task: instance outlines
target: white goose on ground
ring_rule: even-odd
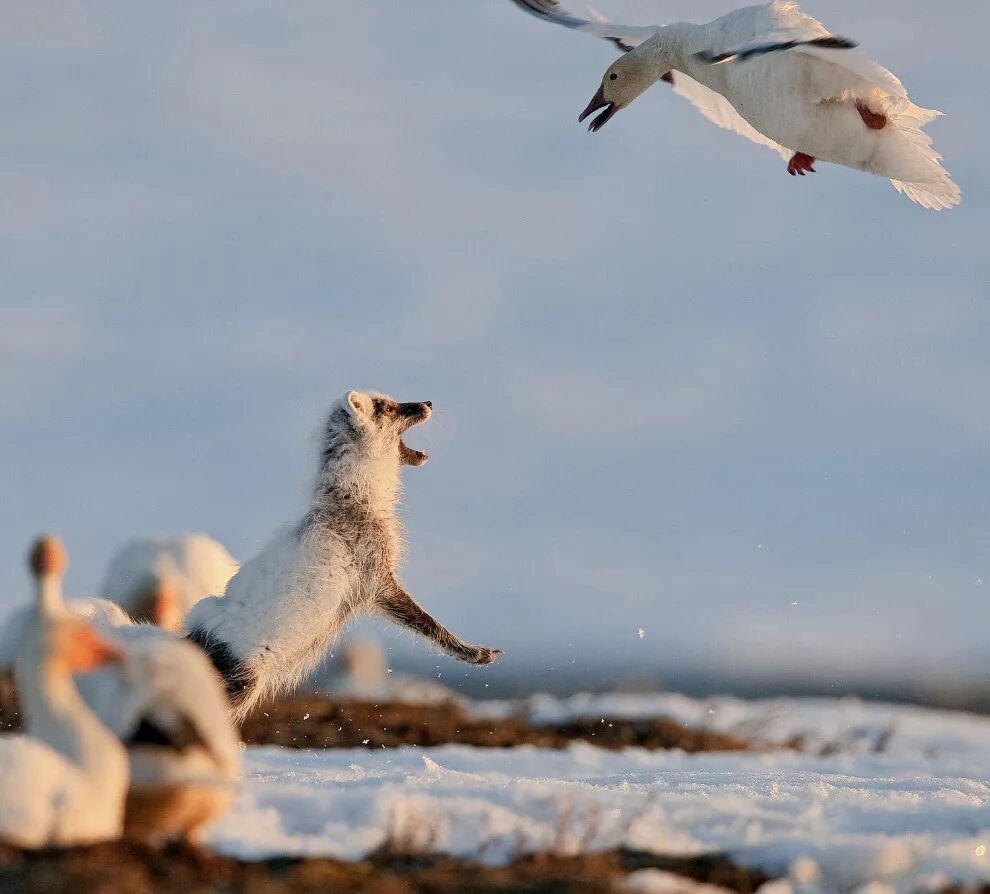
[[[74,685],[72,675],[123,660],[121,651],[99,637],[89,625],[71,616],[61,603],[58,583],[65,566],[65,553],[56,541],[44,538],[32,550],[31,565],[37,584],[37,605],[19,643],[15,671],[29,735],[0,738],[0,840],[20,847],[69,846],[115,839],[122,834],[125,797],[128,784],[128,757],[118,738],[92,714]]]
[[[207,596],[223,594],[228,582],[239,566],[222,544],[204,533],[150,537],[130,542],[117,552],[109,565],[101,592],[104,597],[119,605],[135,620],[150,622],[169,630],[179,630],[186,615],[196,602]]]
[[[98,627],[102,634],[121,647],[126,657],[123,674],[107,669],[82,680],[79,689],[96,714],[111,726],[127,746],[131,767],[125,819],[125,837],[156,843],[179,839],[196,840],[206,824],[229,808],[240,769],[239,740],[229,719],[227,698],[220,680],[206,656],[193,644],[155,625],[128,623]]]
[[[889,178],[896,189],[927,209],[944,210],[959,204],[962,193],[940,163],[941,159],[923,128],[942,114],[913,104],[898,77],[854,49],[855,42],[834,35],[790,0],[737,9],[705,25],[678,23],[665,26],[624,26],[603,20],[587,21],[567,13],[555,0],[512,0],[519,8],[547,21],[607,39],[626,53],[606,71],[600,88],[580,117],[581,121],[600,110],[588,128],[595,132],[659,79],[667,82],[712,122],[780,153],[788,162],[787,171],[793,175],[812,173],[817,159]]]
[[[228,718],[227,698],[210,662],[196,646],[153,625],[133,623],[117,605],[101,599],[62,601],[60,580],[48,581],[47,599],[70,617],[86,620],[123,653],[123,665],[104,668],[77,681],[79,692],[94,714],[126,745],[130,761],[130,787],[127,793],[125,836],[157,843],[178,838],[195,838],[205,824],[228,807],[239,771],[239,741]],[[0,643],[0,668],[12,665],[22,639],[30,633],[33,617],[30,611],[20,611],[9,619]]]

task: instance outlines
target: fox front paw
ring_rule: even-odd
[[[478,666],[484,666],[493,663],[499,656],[503,654],[503,650],[484,647],[477,647],[472,654],[467,657],[467,661],[473,665]]]

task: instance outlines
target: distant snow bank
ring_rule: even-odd
[[[855,697],[837,699],[815,698],[784,698],[747,700],[724,696],[696,700],[676,693],[650,694],[580,694],[567,698],[539,695],[517,701],[464,702],[465,709],[475,716],[497,718],[520,713],[535,725],[561,724],[578,718],[633,719],[666,716],[687,726],[715,729],[767,747],[792,742],[809,754],[848,753],[877,753],[909,759],[937,757],[943,766],[965,769],[977,760],[990,771],[990,718],[960,712],[868,701]]]
[[[522,850],[558,849],[567,852],[625,846],[665,853],[729,852],[735,859],[789,877],[774,884],[773,893],[851,890],[875,881],[894,893],[934,889],[953,881],[990,880],[990,720],[961,714],[847,700],[697,701],[667,695],[586,697],[528,703],[535,718],[546,720],[578,716],[640,716],[660,712],[691,723],[703,716],[720,729],[753,722],[767,740],[815,734],[824,754],[774,750],[744,753],[608,752],[578,742],[562,752],[528,747],[498,750],[451,746],[429,749],[316,751],[252,748],[246,750],[246,777],[234,809],[210,830],[209,843],[224,853],[251,859],[280,854],[327,855],[345,859],[361,858],[391,837],[411,847],[500,863]],[[831,753],[835,742],[848,742],[849,750]],[[509,710],[505,703],[476,710]]]

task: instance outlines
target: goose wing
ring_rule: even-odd
[[[152,625],[134,625],[105,628],[108,635],[128,651],[127,673],[106,669],[78,678],[77,684],[84,698],[98,716],[128,744],[148,736],[150,726],[161,732],[162,743],[181,750],[188,744],[198,744],[205,748],[223,774],[232,775],[237,769],[237,738],[228,719],[228,705],[222,687],[209,661],[197,647]]]
[[[710,47],[696,55],[699,60],[710,64],[743,63],[781,52],[794,52],[826,64],[832,69],[831,78],[819,71],[818,86],[821,100],[833,98],[846,90],[879,89],[898,105],[911,106],[904,86],[895,75],[856,49],[856,41],[833,34],[818,20],[802,12],[795,0],[776,0],[765,6],[740,9],[717,20],[709,26]]]
[[[555,0],[510,0],[517,6],[532,15],[546,21],[608,40],[625,53],[656,34],[659,26],[634,26],[612,23],[591,10],[592,20],[585,20],[571,14]],[[727,99],[678,70],[664,77],[671,84],[676,94],[690,102],[703,115],[718,127],[733,131],[760,145],[773,149],[788,159],[791,153],[753,128],[735,109]],[[735,40],[741,41],[762,31],[770,31],[781,26],[780,15],[790,13],[793,4],[777,3],[767,7],[756,7],[746,10],[752,20],[731,22]]]
[[[224,775],[231,776],[238,770],[237,738],[228,719],[228,705],[221,685],[210,662],[198,647],[184,640],[170,636],[159,636],[143,640],[135,656],[144,685],[135,689],[126,721],[125,741],[151,741],[156,735],[162,740],[157,743],[181,751],[190,746],[199,746],[206,750]]]
[[[594,21],[585,20],[573,15],[561,7],[557,0],[511,0],[517,7],[538,18],[570,29],[584,32],[612,42],[623,52],[627,52],[654,35],[659,29],[655,26],[631,26],[612,23],[596,16]]]
[[[743,62],[769,54],[793,50],[849,50],[859,46],[855,41],[834,35],[807,37],[799,31],[779,31],[768,33],[744,44],[718,53],[703,51],[696,54],[698,58],[709,64],[717,65],[729,62]]]

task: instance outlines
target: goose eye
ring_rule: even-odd
[[[617,74],[613,73],[609,75],[609,79],[614,82],[617,78]]]

